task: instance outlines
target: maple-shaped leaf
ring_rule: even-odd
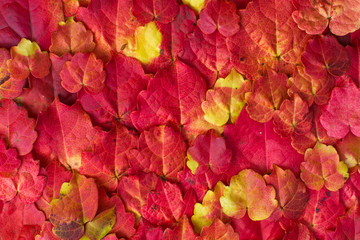
[[[333,146],[327,146],[323,144],[318,142],[313,149],[308,149],[305,153],[304,161],[301,165],[301,178],[307,186],[311,189],[318,191],[324,186],[331,191],[336,191],[343,187],[344,184],[349,177],[348,169],[345,163],[339,160],[339,156],[336,150]]]
[[[138,96],[138,110],[131,114],[131,118],[135,127],[140,131],[156,125],[164,124],[168,122],[172,122],[178,125],[183,125],[183,129],[188,140],[193,140],[198,135],[214,127],[208,124],[203,117],[203,112],[201,108],[201,102],[205,99],[206,83],[200,75],[195,69],[189,67],[177,59],[174,64],[167,68],[159,70],[156,74],[154,78],[150,80],[147,90],[141,92]]]
[[[266,75],[254,81],[253,91],[246,94],[246,99],[247,105],[246,109],[253,120],[260,122],[267,122],[271,120],[274,114],[275,110],[280,109],[281,103],[288,97],[286,92],[287,88],[287,76],[282,73],[277,73],[272,70],[267,70]]]
[[[220,240],[224,240],[228,239],[239,240],[239,236],[229,224],[224,224],[220,219],[216,219],[210,226],[205,226],[202,230],[200,236],[195,239],[198,240],[213,240],[211,239]]]
[[[31,39],[32,41],[36,41],[41,47],[43,49],[47,50],[50,45],[50,41],[51,33],[56,30],[60,21],[63,21],[62,1],[60,0],[49,1],[45,0],[33,0],[31,3],[25,0],[3,0],[0,4],[0,22],[2,22],[0,33],[0,45],[9,48],[17,44],[23,38]]]
[[[137,149],[130,150],[129,155],[129,163],[132,172],[142,171],[149,172],[153,172],[161,176],[172,179],[175,179],[178,171],[184,167],[186,154],[186,145],[180,132],[171,127],[164,125],[154,127],[141,133],[138,141],[138,145]]]
[[[314,232],[316,237],[327,229],[334,229],[336,226],[336,219],[341,216],[345,213],[344,205],[339,202],[339,191],[331,192],[325,188],[323,188],[318,191],[310,190],[310,197],[307,205],[303,214],[302,218],[305,222]]]
[[[231,177],[230,185],[223,190],[223,195],[220,199],[221,205],[225,214],[231,217],[240,218],[244,216],[247,211],[251,220],[263,220],[269,217],[278,205],[278,201],[275,198],[275,189],[271,186],[266,184],[262,176],[251,169],[246,169]]]
[[[359,88],[355,85],[353,81],[346,80],[341,86],[334,88],[332,92],[331,97],[327,105],[325,105],[320,118],[321,125],[326,129],[328,136],[340,139],[345,137],[349,130],[356,136],[360,137],[360,111],[356,103],[360,101],[360,92]]]
[[[275,112],[274,119],[275,131],[283,137],[287,137],[295,133],[299,135],[302,135],[306,133],[311,130],[312,124],[312,115],[309,111],[308,105],[298,94],[294,94],[293,99],[291,100],[285,99],[281,105],[279,111]]]
[[[108,61],[111,57],[111,51],[113,50],[119,52],[131,42],[136,29],[140,24],[132,14],[131,10],[134,2],[130,0],[110,0],[105,2],[100,0],[92,0],[88,7],[81,7],[79,8],[75,19],[82,22],[94,33],[96,46],[95,51],[96,55]]]
[[[279,206],[281,209],[283,216],[284,216],[290,219],[296,219],[300,217],[302,213],[306,206],[309,195],[303,182],[296,178],[290,169],[284,170],[279,167],[275,165],[274,170],[270,175],[265,175],[264,178],[267,184],[271,184],[275,187],[276,191],[277,198],[279,202]]]
[[[144,0],[146,1],[138,0],[133,0],[133,5],[132,12],[133,14],[141,24],[145,24],[153,20],[155,20],[164,24],[172,22],[178,13],[179,9],[179,6],[176,0]]]
[[[70,167],[78,170],[81,165],[81,153],[85,151],[90,151],[92,148],[92,143],[97,132],[92,126],[90,118],[82,109],[78,102],[70,107],[60,102],[57,97],[45,112],[39,114],[38,120],[36,128],[39,133],[37,140],[34,145],[34,148],[36,155],[46,159],[53,160],[57,159],[66,167]]]
[[[308,103],[309,107],[315,102],[318,105],[322,105],[327,103],[330,97],[331,91],[335,85],[335,79],[331,76],[327,75],[321,78],[312,77],[306,73],[303,66],[298,66],[295,71],[293,77],[290,77],[288,84],[289,86],[288,93],[292,98],[296,92],[300,97]]]
[[[59,197],[61,187],[64,182],[68,182],[71,180],[72,174],[70,171],[68,171],[58,162],[53,161],[44,169],[40,172],[46,176],[46,184],[41,197],[36,203],[37,207],[45,213],[47,219],[49,218],[51,211],[50,206],[50,202],[54,199],[60,198]]]
[[[239,13],[244,30],[240,34],[247,34],[246,41],[244,45],[253,49],[247,55],[239,57],[248,58],[253,58],[256,65],[262,63],[269,66],[275,70],[283,69],[281,72],[292,73],[300,55],[307,41],[308,37],[305,32],[301,31],[293,20],[291,16],[292,13],[295,9],[291,1],[283,0],[257,0],[250,2],[247,5],[245,10],[240,10]]]
[[[40,170],[39,161],[34,161],[31,155],[27,155],[22,158],[22,162],[17,174],[14,178],[14,182],[16,183],[17,187],[17,193],[20,200],[26,203],[33,203],[37,201],[41,196],[45,187],[46,183],[46,177],[44,176],[38,175]]]
[[[0,223],[1,225],[0,231],[0,235],[2,239],[33,239],[36,234],[40,233],[41,227],[45,221],[45,217],[43,213],[36,208],[35,204],[27,204],[23,202],[17,197],[16,197],[10,201],[1,203]]]
[[[85,234],[88,238],[93,239],[101,239],[107,235],[110,232],[116,221],[116,218],[115,207],[108,209],[100,213],[92,220],[87,223],[85,227]]]
[[[49,219],[54,226],[53,231],[55,235],[63,239],[79,239],[84,233],[84,224],[92,220],[96,214],[98,206],[98,190],[94,179],[84,177],[84,176],[75,173],[70,182],[63,183],[60,192],[59,198],[51,201],[51,214]]]
[[[106,86],[112,91],[113,91],[116,97],[115,102],[117,106],[117,112],[120,119],[120,122],[126,125],[132,125],[130,117],[131,112],[136,109],[136,100],[137,96],[141,90],[145,90],[150,79],[150,76],[145,74],[143,69],[140,63],[136,60],[132,58],[127,57],[121,54],[114,54],[110,62],[106,66],[107,78],[106,82]]]
[[[229,217],[224,214],[220,202],[220,198],[223,194],[225,186],[220,180],[216,185],[213,191],[212,190],[208,190],[205,195],[201,203],[196,203],[194,207],[194,214],[191,218],[192,223],[194,227],[195,233],[200,233],[203,227],[211,225],[215,219],[219,219],[224,222],[229,222]]]
[[[206,94],[206,101],[202,103],[202,108],[205,113],[204,117],[205,120],[218,126],[221,126],[227,123],[230,118],[231,123],[235,123],[242,109],[245,104],[245,93],[250,92],[251,90],[251,85],[250,81],[244,79],[242,75],[240,74],[233,68],[230,74],[225,78],[220,78],[216,81],[214,89],[208,90]]]
[[[114,123],[114,128],[108,132],[101,132],[94,142],[93,151],[91,152],[83,152],[81,155],[81,166],[79,169],[80,174],[92,177],[97,181],[98,186],[104,186],[109,192],[113,192],[118,187],[118,178],[128,167],[128,159],[127,154],[129,150],[136,147],[136,138],[123,126],[117,123]]]
[[[51,45],[49,51],[59,56],[69,53],[74,54],[80,52],[84,53],[88,52],[92,52],[95,47],[95,43],[93,41],[93,33],[85,28],[85,26],[80,22],[75,22],[73,18],[69,18],[66,22],[60,22],[59,27],[56,31],[52,33],[51,41]]]
[[[332,33],[336,35],[343,36],[360,28],[360,22],[356,18],[360,13],[360,8],[358,7],[360,3],[358,0],[354,1],[347,0],[331,1],[316,1],[304,0],[306,1],[298,0],[294,0],[293,2],[297,10],[292,13],[292,16],[295,22],[297,23],[299,28],[305,31],[309,34],[320,34],[326,29],[328,25]]]
[[[41,50],[39,46],[36,42],[32,42],[24,38],[18,43],[18,45],[11,48],[10,51],[11,58],[7,62],[8,67],[8,71],[13,78],[20,80],[26,79],[30,73],[35,77],[42,78],[48,75],[51,64],[48,53]]]
[[[25,155],[31,151],[34,143],[37,137],[36,131],[34,130],[35,126],[35,119],[29,118],[27,112],[25,108],[17,106],[15,102],[7,99],[0,100],[0,138],[5,139],[7,145],[18,150],[19,155]]]
[[[55,235],[52,231],[53,226],[50,221],[45,221],[42,226],[41,231],[38,235],[35,236],[35,240],[61,240],[60,238]]]
[[[297,153],[291,145],[291,140],[288,138],[283,138],[274,132],[274,124],[271,122],[265,123],[261,123],[251,120],[244,108],[239,116],[235,125],[226,125],[224,132],[227,147],[232,150],[232,166],[231,171],[236,171],[234,174],[243,169],[250,168],[262,174],[269,173],[273,166],[275,164],[285,169],[290,169],[298,176],[300,169],[300,165],[303,160],[303,155]]]
[[[188,36],[189,40],[189,44],[192,51],[196,60],[192,63],[206,78],[210,78],[211,75],[223,77],[227,76],[230,72],[232,67],[230,63],[230,53],[226,45],[226,38],[219,33],[220,32],[215,32],[208,35],[202,32],[199,27],[195,27],[193,33]],[[185,60],[183,61],[189,62],[189,57],[185,57],[184,54],[180,57]],[[203,71],[209,71],[209,73],[205,75]],[[209,86],[213,86],[213,82],[211,80]],[[190,50],[185,49],[185,52]]]
[[[237,219],[232,219],[231,224],[235,231],[240,234],[240,239],[262,240],[265,239],[283,239],[285,232],[281,227],[279,223],[282,221],[271,220],[272,216],[268,219],[260,221],[254,221],[250,219],[246,214],[243,218]]]
[[[335,37],[331,36],[320,36],[315,38],[308,41],[306,48],[304,52],[301,57],[301,60],[305,67],[305,72],[312,77],[320,79],[324,78],[328,75],[334,77],[343,75],[348,69],[350,65],[350,61],[348,53],[344,47],[338,43]]]
[[[177,225],[174,229],[169,228],[165,229],[164,233],[162,237],[163,240],[181,239],[184,240],[192,240],[196,238],[196,235],[195,235],[191,225],[186,215],[184,215],[179,221]]]
[[[68,92],[75,93],[79,91],[83,88],[86,91],[90,93],[98,93],[104,88],[105,84],[106,74],[103,68],[103,62],[95,57],[94,53],[76,53],[72,59],[64,64],[60,74],[62,80],[61,84]]]
[[[193,147],[188,148],[187,155],[188,158],[187,165],[191,170],[193,174],[202,174],[206,173],[209,169],[216,174],[220,174],[224,173],[228,170],[231,165],[231,158],[232,154],[230,150],[226,148],[225,139],[222,137],[218,137],[213,131],[209,131],[206,135],[200,135],[196,138]]]
[[[147,204],[142,207],[141,212],[143,217],[151,223],[158,225],[166,226],[170,226],[174,223],[180,220],[184,212],[185,206],[180,188],[176,185],[158,178],[158,180],[154,191],[149,192],[147,199]]]
[[[360,138],[355,136],[351,133],[348,133],[345,137],[337,142],[335,146],[338,153],[341,161],[342,161],[347,165],[349,169],[352,168],[360,166]]]
[[[147,197],[150,191],[154,190],[158,179],[154,173],[145,173],[141,172],[137,175],[134,175],[126,177],[122,177],[119,183],[117,191],[118,195],[123,199],[126,210],[133,212],[138,218],[141,216],[141,209],[147,202]]]
[[[116,233],[116,234],[119,238],[123,237],[125,238],[129,238],[135,234],[136,230],[134,227],[135,222],[135,218],[133,213],[126,212],[125,209],[123,202],[117,194],[112,194],[110,198],[107,195],[103,188],[99,188],[99,199],[98,212],[102,212],[111,208],[115,207],[116,221],[110,232],[112,233]]]
[[[198,23],[199,27],[203,33],[208,35],[213,33],[217,30],[225,37],[229,37],[235,34],[239,29],[239,22],[240,18],[237,14],[236,10],[236,6],[233,2],[229,1],[211,0],[206,6],[200,13]]]
[[[6,143],[5,141],[0,139],[0,176],[3,177],[9,177],[14,176],[17,172],[22,162],[18,159],[18,155],[16,150],[12,148],[8,149],[7,148]]]

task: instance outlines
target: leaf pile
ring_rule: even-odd
[[[163,239],[359,239],[360,157],[360,0],[317,1],[303,0],[142,0],[0,0],[0,239],[72,240]]]

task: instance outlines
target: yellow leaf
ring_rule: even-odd
[[[204,6],[205,0],[182,0],[183,3],[189,6],[198,13],[200,13],[200,12]]]
[[[87,223],[85,229],[85,234],[92,240],[99,240],[106,236],[111,230],[114,225],[116,221],[116,218],[115,207],[112,208],[104,211],[97,215],[92,221]]]
[[[26,56],[31,56],[35,54],[36,50],[40,50],[40,49],[39,45],[35,42],[31,42],[30,40],[23,38],[22,38],[18,45],[14,47],[13,47],[16,52],[21,55]]]

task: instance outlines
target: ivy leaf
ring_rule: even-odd
[[[275,189],[271,186],[267,186],[261,175],[249,169],[246,169],[231,178],[230,185],[223,190],[223,195],[220,199],[221,205],[225,214],[231,217],[241,218],[248,212],[250,219],[258,221],[263,220],[269,217],[278,205],[278,201],[275,198]]]
[[[192,240],[196,238],[196,236],[193,231],[192,227],[186,215],[184,215],[180,220],[177,225],[174,229],[168,228],[164,231],[164,234],[162,238],[164,240],[180,239],[187,240]]]
[[[333,146],[327,146],[323,144],[318,142],[313,149],[308,149],[305,153],[304,161],[301,165],[301,178],[309,188],[318,191],[324,186],[331,191],[336,191],[343,187],[344,184],[349,177],[348,171],[347,167],[345,163],[339,160],[339,156],[336,150]]]
[[[132,12],[133,14],[141,24],[145,24],[155,19],[155,20],[164,24],[172,22],[178,13],[179,7],[176,0],[148,0],[144,1],[140,0],[134,0],[133,5]]]
[[[200,236],[195,239],[198,240],[211,240],[209,239],[221,240],[230,239],[239,240],[239,235],[234,230],[231,226],[230,224],[224,224],[220,219],[216,219],[210,226],[205,226],[202,230]]]

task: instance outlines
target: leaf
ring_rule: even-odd
[[[199,27],[203,33],[208,35],[213,33],[217,30],[225,37],[229,37],[235,34],[239,29],[239,22],[240,18],[237,14],[236,10],[236,6],[233,2],[229,1],[211,0],[206,6],[200,13],[198,23]]]
[[[182,3],[187,5],[189,6],[198,13],[202,10],[205,2],[205,0],[182,0]]]
[[[317,238],[319,233],[323,233],[325,229],[333,229],[336,227],[336,223],[335,219],[344,214],[345,212],[343,204],[339,202],[339,192],[331,192],[323,188],[319,191],[309,190],[310,196],[309,201],[306,207],[302,217],[305,222],[314,232]]]
[[[304,1],[295,0],[294,5],[296,6],[297,10],[293,12],[292,16],[294,20],[298,25],[299,28],[306,31],[306,33],[311,34],[321,34],[326,28],[329,25],[331,32],[336,35],[343,36],[360,28],[360,24],[359,21],[355,20],[354,17],[360,14],[360,8],[357,7],[360,2],[356,2],[347,0],[341,0],[330,2],[324,1],[320,1],[312,2],[308,0]]]
[[[18,43],[18,45],[11,48],[10,51],[11,58],[7,62],[8,67],[8,71],[13,78],[20,80],[26,79],[30,73],[35,77],[42,78],[48,75],[51,64],[49,57],[47,52],[42,52],[39,46],[36,42],[32,42],[24,38]]]
[[[273,185],[276,191],[277,199],[279,203],[279,206],[282,212],[283,216],[290,219],[298,219],[301,215],[307,204],[308,199],[309,195],[303,182],[298,179],[294,175],[291,170],[284,170],[279,167],[275,165],[274,170],[270,175],[265,175],[264,178],[267,184]]]
[[[51,1],[43,0],[35,0],[31,2],[24,0],[3,0],[0,5],[0,22],[2,22],[0,29],[0,46],[8,48],[17,44],[23,37],[37,42],[41,48],[47,50],[50,45],[50,41],[51,33],[57,29],[59,21],[63,21],[62,1],[58,0]]]
[[[37,154],[45,158],[48,158],[53,160],[57,158],[65,167],[69,166],[74,169],[79,169],[81,165],[81,152],[92,150],[92,143],[97,132],[92,125],[89,117],[82,109],[79,103],[76,103],[70,107],[60,102],[57,97],[47,110],[39,115],[36,129],[39,133],[34,149]]]
[[[12,148],[7,149],[6,145],[6,141],[0,140],[0,176],[3,177],[9,177],[14,176],[17,172],[21,164],[21,162],[18,157],[18,155],[16,150]]]
[[[17,106],[15,102],[11,100],[4,99],[0,101],[0,137],[6,140],[8,146],[12,148],[16,148],[20,156],[25,155],[31,151],[34,143],[37,137],[37,134],[34,129],[35,127],[35,120],[28,117],[27,111],[22,107]]]
[[[294,98],[291,100],[285,99],[282,104],[279,110],[274,115],[274,119],[275,131],[283,137],[287,137],[295,133],[301,135],[302,135],[310,131],[312,124],[312,115],[309,111],[308,105],[298,94],[294,94]]]
[[[298,176],[300,169],[300,165],[303,160],[303,155],[297,153],[291,145],[290,139],[283,138],[274,132],[274,126],[272,122],[264,123],[259,123],[251,119],[244,108],[239,116],[235,125],[229,125],[225,127],[224,133],[226,141],[226,145],[232,152],[232,167],[231,169],[234,175],[241,170],[246,168],[250,168],[262,174],[270,173],[274,163],[275,164],[285,169],[290,169]]]
[[[194,146],[188,148],[187,155],[188,158],[187,165],[191,170],[193,174],[203,174],[210,170],[216,174],[220,174],[224,173],[228,170],[231,165],[231,157],[232,155],[230,150],[226,148],[225,139],[217,136],[214,132],[210,131],[205,135],[200,135],[195,139]]]
[[[230,63],[230,54],[227,48],[226,43],[226,38],[218,32],[214,32],[208,35],[202,32],[199,27],[195,27],[194,31],[189,36],[190,47],[199,63],[194,65],[198,68],[202,67],[213,73],[213,75],[223,77],[227,76],[230,72],[232,67]],[[213,84],[209,85],[213,87]]]
[[[162,239],[165,240],[179,239],[186,240],[192,240],[196,238],[196,236],[193,231],[192,227],[190,224],[188,219],[186,215],[184,215],[180,220],[176,227],[173,229],[169,228],[165,229]]]
[[[340,139],[345,137],[349,130],[356,136],[360,137],[360,130],[359,123],[360,111],[356,104],[360,99],[360,91],[356,85],[350,80],[346,82],[340,86],[333,89],[330,100],[327,105],[325,105],[320,118],[321,125],[326,129],[328,136]]]
[[[45,217],[43,213],[36,208],[35,204],[26,204],[16,197],[10,201],[1,203],[0,223],[1,225],[0,232],[0,236],[5,239],[33,239],[36,234],[40,233],[41,227],[45,221]]]
[[[21,201],[28,204],[36,202],[41,196],[45,187],[46,183],[46,176],[38,175],[40,170],[39,161],[34,161],[31,155],[27,155],[22,158],[22,163],[18,170],[18,172],[14,179],[17,186],[17,193]]]
[[[111,60],[105,67],[107,74],[106,86],[115,94],[116,98],[114,104],[117,105],[117,112],[120,119],[120,122],[128,126],[133,126],[130,117],[130,113],[136,109],[136,102],[137,96],[141,90],[145,90],[149,81],[150,81],[150,76],[144,73],[144,71],[140,63],[136,60],[132,58],[123,56],[122,54],[114,54]]]
[[[150,191],[154,190],[158,179],[154,173],[148,173],[141,172],[136,175],[126,176],[122,177],[119,183],[118,187],[117,192],[122,199],[123,199],[126,210],[133,212],[138,219],[141,215],[141,209],[147,202],[147,197]]]
[[[101,239],[107,235],[110,232],[116,221],[115,207],[104,211],[100,213],[91,221],[86,224],[85,229],[85,234],[91,239]]]
[[[108,132],[101,132],[96,140],[94,142],[94,152],[83,152],[81,155],[81,166],[79,169],[80,174],[92,177],[97,181],[98,186],[102,186],[111,193],[118,187],[118,177],[126,171],[129,166],[127,153],[132,149],[136,147],[136,138],[123,126],[117,123],[114,123],[114,128]]]
[[[85,53],[87,54],[80,53],[76,53],[73,58],[69,61],[65,63],[60,73],[60,76],[62,80],[61,84],[68,92],[75,93],[81,90],[81,88],[90,93],[97,93],[101,91],[105,85],[106,74],[103,68],[103,64],[101,60],[97,59],[93,53]]]
[[[246,108],[251,118],[259,122],[267,122],[271,120],[274,114],[275,110],[280,109],[281,103],[287,98],[286,91],[286,86],[287,78],[285,74],[279,73],[279,74],[271,70],[267,70],[266,75],[254,81],[253,91],[245,95],[246,101],[248,104]]]
[[[250,92],[251,90],[251,85],[250,81],[244,79],[242,75],[240,74],[233,68],[230,74],[225,78],[219,78],[216,82],[213,90],[208,90],[206,94],[206,101],[202,103],[202,108],[205,113],[204,117],[206,121],[219,126],[225,125],[230,118],[231,123],[235,123],[242,109],[245,104],[245,93]]]
[[[346,136],[336,143],[335,147],[339,155],[340,160],[344,162],[347,166],[350,169],[359,166],[360,164],[359,159],[360,161],[360,138],[355,136],[351,133],[350,133],[346,135]]]
[[[75,22],[73,18],[69,18],[66,22],[60,22],[57,31],[53,32],[51,38],[51,45],[49,51],[59,56],[61,56],[67,53],[75,54],[76,53],[81,52],[83,53],[92,52],[95,47],[95,43],[93,41],[93,33],[85,28],[82,22]]]
[[[248,212],[250,219],[257,221],[267,219],[278,206],[278,202],[275,198],[275,189],[271,186],[267,186],[261,175],[249,169],[245,169],[240,172],[231,178],[230,186],[224,188],[223,195],[220,199],[221,205],[225,214],[231,217],[238,218],[242,217]]]
[[[63,4],[64,12],[64,16],[66,17],[70,17],[74,15],[75,15],[78,10],[80,4],[78,0],[62,0]]]
[[[94,180],[75,173],[70,182],[63,183],[60,192],[60,197],[51,201],[51,214],[49,219],[54,226],[53,230],[54,234],[62,239],[78,239],[84,234],[84,223],[91,221],[95,216],[98,206],[98,190]]]
[[[50,222],[46,221],[45,221],[42,226],[41,231],[39,234],[35,236],[35,240],[60,240],[52,231],[53,226]]]
[[[125,48],[123,52],[126,56],[133,57],[137,59],[141,62],[145,64],[149,64],[152,60],[159,56],[161,51],[160,47],[162,40],[162,35],[155,23],[156,22],[150,22],[143,26],[137,27],[135,31],[135,44],[128,44]]]
[[[172,66],[158,71],[153,79],[149,82],[147,90],[141,92],[138,96],[138,110],[131,114],[131,118],[134,125],[140,131],[151,127],[157,125],[165,124],[171,122],[178,125],[182,125],[187,139],[193,140],[197,135],[207,131],[211,127],[203,118],[203,113],[201,107],[201,103],[205,98],[206,85],[204,80],[196,70],[177,60]]]
[[[305,72],[312,77],[321,79],[331,75],[331,77],[342,76],[348,70],[350,65],[350,61],[348,53],[344,47],[337,42],[336,38],[329,36],[323,37],[317,37],[309,41],[303,54],[302,55],[301,60],[305,67]],[[331,51],[328,49],[332,49]]]
[[[221,220],[217,219],[209,226],[205,226],[201,232],[200,236],[195,239],[198,240],[209,240],[213,239],[218,240],[232,239],[236,240],[240,239],[238,233],[234,232],[234,229],[228,224],[224,224]]]
[[[145,24],[153,20],[155,20],[164,24],[172,22],[178,13],[179,7],[176,0],[148,0],[144,1],[140,0],[133,0],[133,7],[132,12],[133,14],[141,24]]]
[[[161,125],[145,131],[140,135],[137,149],[130,150],[129,155],[129,163],[132,172],[142,171],[147,172],[153,172],[160,176],[163,176],[170,179],[175,179],[177,172],[183,168],[185,163],[186,149],[186,145],[180,133],[171,127],[165,125]]]
[[[335,85],[335,79],[331,76],[326,75],[325,77],[319,78],[314,78],[307,74],[302,66],[298,66],[295,71],[293,77],[289,78],[288,86],[289,85],[288,93],[292,98],[296,92],[300,97],[308,103],[309,107],[315,102],[318,105],[323,105],[327,103],[330,97],[331,91]]]
[[[336,191],[343,187],[344,184],[349,177],[346,164],[339,161],[339,156],[336,150],[333,146],[327,146],[323,144],[318,142],[313,149],[306,150],[305,154],[304,161],[301,165],[301,178],[307,186],[309,188],[318,191],[324,186],[331,191]]]
[[[209,226],[215,221],[213,220],[219,219],[224,222],[228,222],[229,218],[223,212],[220,202],[220,198],[223,194],[225,186],[220,180],[216,185],[213,191],[209,190],[206,193],[201,203],[196,203],[194,207],[194,213],[191,219],[194,229],[196,233],[200,233],[204,226]]]
[[[156,227],[144,219],[141,219],[136,234],[130,239],[135,240],[142,240],[144,239],[149,240],[162,239],[163,233],[163,231],[161,227]]]
[[[158,180],[154,191],[151,191],[148,195],[147,200],[147,204],[142,207],[141,212],[143,217],[151,223],[158,225],[166,226],[170,226],[175,222],[179,221],[185,210],[185,206],[180,188],[176,185],[158,178]]]
[[[136,19],[131,12],[132,5],[133,5],[131,0],[110,0],[105,2],[100,0],[92,0],[88,7],[80,7],[74,20],[83,22],[88,29],[89,29],[94,33],[96,46],[95,50],[94,50],[98,58],[100,57],[108,61],[111,57],[111,50],[118,52],[131,41],[132,37],[135,32],[136,28],[140,26],[139,22]]]

